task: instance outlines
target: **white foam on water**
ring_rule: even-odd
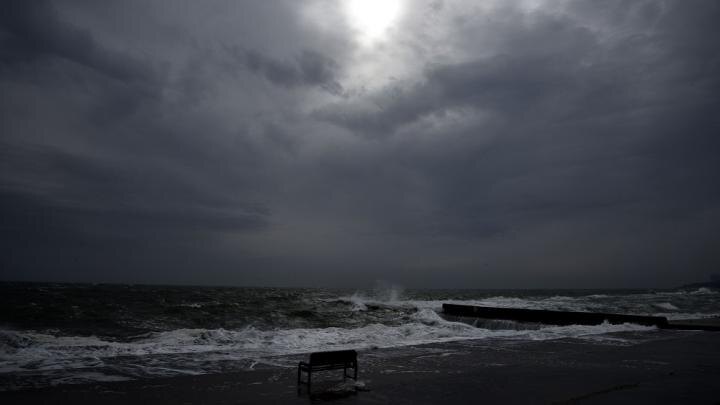
[[[77,372],[69,376],[57,378],[52,381],[52,385],[73,384],[91,382],[110,382],[127,381],[133,379],[129,377],[107,374],[96,372]]]
[[[720,291],[710,289],[705,287],[701,287],[694,291],[690,292],[690,294],[697,295],[715,295],[720,294]]]
[[[348,304],[352,312],[364,312],[378,309],[397,310],[397,318],[391,324],[371,323],[355,328],[292,328],[265,330],[249,326],[242,329],[179,329],[138,336],[129,342],[113,341],[93,336],[59,336],[31,331],[0,330],[0,373],[50,373],[68,381],[92,380],[100,381],[104,378],[146,377],[208,372],[193,359],[211,362],[266,359],[270,356],[304,353],[323,350],[384,348],[463,340],[488,338],[538,340],[575,338],[607,344],[623,344],[627,341],[612,332],[652,331],[656,328],[631,324],[613,325],[605,323],[597,325],[543,326],[524,328],[485,325],[491,329],[445,320],[439,314],[444,303],[512,308],[621,313],[662,316],[672,320],[706,318],[720,315],[713,312],[714,306],[694,307],[695,302],[713,302],[718,292],[703,287],[696,290],[610,295],[517,297],[499,296],[473,300],[403,300],[401,290],[392,287],[368,297],[359,293],[326,301]],[[137,369],[137,375],[124,369],[121,377],[111,372],[123,355],[133,359],[121,361]],[[182,362],[154,361],[156,355],[182,356]],[[197,307],[204,304],[189,302],[188,306]],[[110,374],[97,370],[109,368]],[[708,313],[691,312],[706,309]],[[383,311],[391,316],[395,311]]]
[[[32,332],[0,330],[0,342],[21,342],[16,344],[2,343],[0,354],[0,373],[102,367],[106,359],[121,356],[142,356],[164,354],[190,354],[201,353],[212,354],[215,360],[249,358],[276,355],[293,354],[324,350],[385,348],[469,339],[502,338],[542,340],[605,334],[611,332],[652,330],[653,328],[630,324],[616,325],[605,324],[595,325],[548,326],[533,330],[492,330],[474,327],[464,323],[446,321],[432,308],[422,308],[410,316],[409,322],[395,326],[371,324],[355,329],[331,327],[324,328],[260,330],[252,327],[237,330],[215,329],[181,329],[151,334],[146,337],[130,342],[116,342],[104,340],[97,337],[57,336]],[[162,374],[168,370],[150,371],[153,374]]]
[[[669,320],[696,320],[716,318],[720,317],[720,313],[689,313],[675,312],[671,312],[665,313],[662,312],[653,314],[656,316],[666,317]]]
[[[346,300],[352,304],[352,310],[356,312],[362,311],[366,311],[367,309],[366,303],[367,299],[360,295],[356,293],[349,297],[348,299]]]
[[[664,316],[671,319],[707,318],[717,316],[716,312],[712,310],[714,305],[704,306],[711,311],[705,312],[679,312],[683,309],[701,309],[699,308],[683,308],[687,305],[698,306],[698,301],[694,298],[692,303],[687,301],[690,297],[702,298],[705,302],[712,301],[719,292],[705,288],[691,291],[648,293],[638,293],[622,295],[612,295],[596,294],[584,296],[516,297],[497,296],[474,300],[452,300],[430,301],[415,300],[411,301],[400,301],[396,303],[378,303],[382,305],[410,308],[430,308],[441,313],[443,303],[508,308],[534,309],[581,312],[596,312],[651,316]],[[364,304],[372,304],[373,300],[366,300]]]
[[[399,300],[396,295],[394,300],[388,300],[384,298],[368,297],[357,293],[348,297],[344,297],[334,300],[351,304],[354,311],[367,311],[368,307],[411,310],[409,311],[428,309],[441,313],[443,303],[508,308],[535,309],[565,311],[610,313],[665,317],[669,320],[700,319],[718,317],[720,313],[716,312],[717,305],[712,304],[718,291],[704,288],[694,290],[620,294],[616,295],[596,294],[581,296],[571,296],[519,297],[497,296],[473,300]],[[705,301],[704,307],[698,306],[699,298]],[[705,308],[706,312],[697,311]]]
[[[652,305],[660,309],[668,310],[672,311],[674,310],[678,310],[680,309],[676,306],[668,302],[662,302],[660,303],[653,303]]]
[[[670,297],[677,296],[699,296],[706,295],[711,296],[720,294],[720,290],[712,289],[705,287],[700,287],[700,288],[693,290],[666,291],[653,292],[648,294],[638,294],[645,296],[666,296]]]

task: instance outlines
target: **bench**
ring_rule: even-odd
[[[357,352],[354,350],[342,350],[338,351],[332,351],[311,353],[309,362],[300,362],[298,366],[298,384],[307,384],[309,390],[310,388],[312,379],[311,374],[317,371],[336,370],[343,369],[343,379],[349,377],[357,380],[358,369],[357,360]],[[307,372],[307,381],[302,381],[301,376],[302,372]],[[352,376],[347,374],[349,368],[355,370]]]

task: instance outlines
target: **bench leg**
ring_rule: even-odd
[[[309,386],[311,382],[311,370],[306,370],[307,376],[307,381],[302,381],[302,377],[301,379],[302,373],[302,371],[299,367],[298,369],[297,380],[298,384],[306,384]]]
[[[307,381],[302,381],[302,371],[299,367],[298,369],[297,382],[298,386],[298,390],[300,389],[300,385],[305,383],[308,387],[308,389],[310,389],[311,381],[311,370],[306,370],[307,376]]]

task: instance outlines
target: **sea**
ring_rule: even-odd
[[[372,289],[266,288],[72,284],[0,283],[0,391],[102,381],[118,381],[247,370],[266,364],[291,365],[278,360],[284,357],[316,351],[347,349],[367,350],[466,340],[521,340],[584,339],[611,344],[631,344],[644,336],[652,340],[657,328],[632,324],[571,325],[559,326],[501,321],[458,320],[443,317],[442,303],[452,303],[487,306],[664,316],[671,320],[720,317],[720,290],[708,288],[684,288],[665,290],[414,290],[383,283]],[[634,340],[623,341],[623,332],[632,332]]]

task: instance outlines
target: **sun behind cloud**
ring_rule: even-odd
[[[386,38],[389,30],[397,20],[402,11],[403,0],[346,0],[345,9],[350,23],[357,32],[359,41],[366,45],[371,45],[376,42]]]

